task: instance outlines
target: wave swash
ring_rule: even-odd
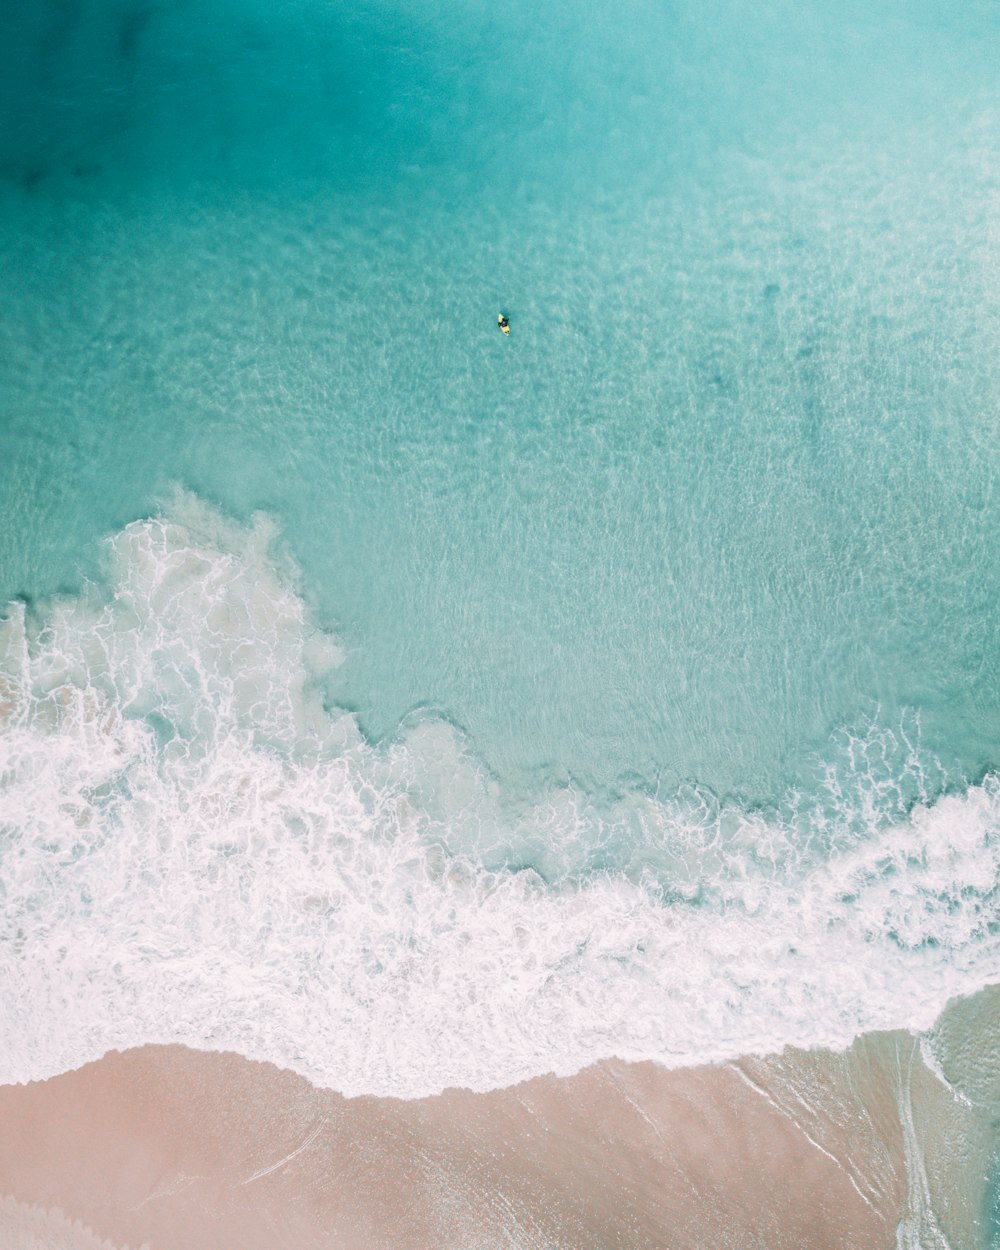
[[[310,623],[291,570],[279,566],[266,520],[241,530],[187,497],[165,518],[132,523],[109,542],[109,583],[46,606],[43,621],[14,603],[0,629],[0,1082],[37,1080],[134,1044],[176,1042],[269,1060],[343,1092],[417,1096],[456,1085],[486,1090],[548,1071],[567,1073],[608,1055],[678,1066],[792,1045],[842,1045],[869,1028],[928,1027],[949,997],[981,988],[1000,965],[1000,783],[994,774],[961,795],[921,794],[919,749],[898,734],[851,741],[821,803],[771,815],[633,793],[602,805],[569,788],[515,804],[448,725],[427,718],[380,747],[366,742],[352,717],[323,700],[323,676],[338,664],[339,648]],[[600,866],[580,848],[611,847],[627,838],[635,849],[625,863]],[[516,862],[515,847],[550,847],[548,868]],[[469,852],[470,845],[508,848],[504,858]],[[891,741],[894,775],[876,772]],[[884,791],[912,799],[886,808]]]

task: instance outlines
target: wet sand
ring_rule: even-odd
[[[847,1055],[814,1052],[671,1072],[650,1064],[606,1062],[570,1078],[545,1077],[487,1095],[455,1090],[423,1100],[345,1099],[289,1072],[228,1054],[200,1053],[176,1046],[135,1049],[41,1083],[0,1089],[0,1226],[5,1246],[90,1250],[101,1243],[166,1250],[431,1250],[610,1250],[614,1248],[782,1250],[892,1247],[908,1195],[905,1125],[899,1111],[899,1075],[914,1058],[915,1042],[863,1038]]]

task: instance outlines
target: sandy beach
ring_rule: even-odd
[[[457,1090],[415,1101],[340,1097],[286,1071],[228,1054],[196,1052],[177,1046],[133,1049],[44,1082],[0,1088],[0,1229],[9,1248],[64,1247],[70,1250],[148,1245],[153,1250],[320,1250],[505,1250],[727,1247],[810,1250],[891,1247],[908,1200],[906,1130],[899,1096],[901,1075],[919,1070],[914,1040],[887,1034],[862,1040],[845,1055],[815,1052],[680,1071],[608,1061],[568,1079],[545,1077],[486,1095]]]

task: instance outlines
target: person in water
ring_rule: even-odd
[[[507,317],[502,313],[498,313],[498,326],[506,336],[510,334],[509,321]]]

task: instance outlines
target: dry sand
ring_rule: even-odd
[[[0,1231],[4,1250],[148,1245],[156,1250],[598,1250],[617,1248],[782,1250],[892,1247],[906,1189],[903,1133],[894,1090],[903,1043],[863,1039],[845,1056],[819,1052],[671,1072],[649,1064],[604,1063],[570,1078],[543,1077],[502,1092],[453,1091],[421,1100],[345,1099],[291,1073],[229,1054],[201,1053],[174,1046],[135,1049],[44,1082],[0,1088]]]

